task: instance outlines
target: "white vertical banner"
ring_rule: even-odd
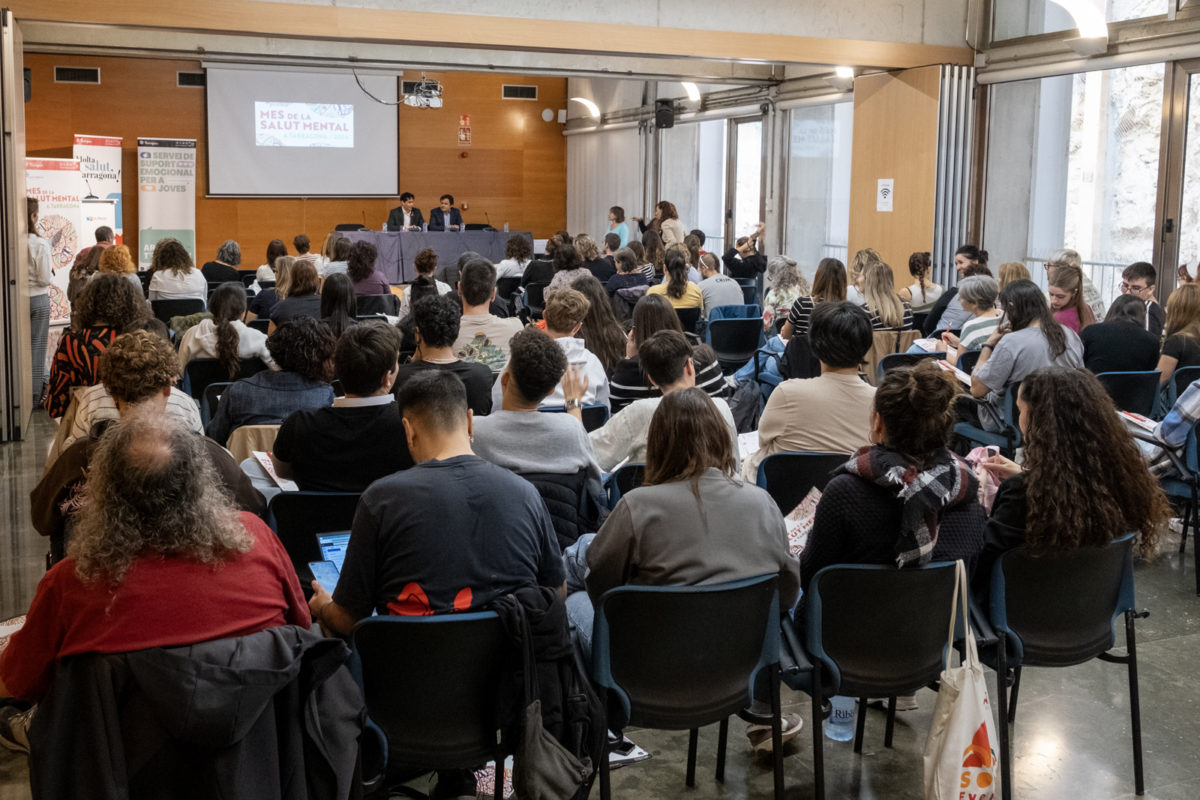
[[[81,183],[79,162],[73,159],[41,158],[26,158],[26,195],[39,200],[38,234],[49,241],[55,275],[49,292],[51,307],[51,326],[64,325],[70,321],[70,309],[67,296],[70,269],[81,246],[80,227]]]
[[[83,212],[83,237],[81,249],[94,243],[94,228],[107,224],[114,228],[117,243],[123,242],[122,205],[122,139],[118,137],[99,136],[75,134],[73,155],[80,163],[80,173],[83,184],[85,201],[94,201],[85,205]],[[113,209],[108,211],[103,203],[95,203],[96,200],[111,201]],[[115,217],[115,224],[108,221],[108,217]]]
[[[139,269],[147,269],[150,265],[155,245],[164,238],[176,238],[183,244],[194,260],[196,256],[195,215],[196,139],[162,139],[138,138],[138,215],[139,219],[138,252]]]

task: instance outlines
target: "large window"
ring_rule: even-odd
[[[1071,30],[1077,26],[1069,13],[1053,0],[999,0],[992,5],[994,10],[992,40],[998,41],[1034,35]],[[1173,0],[1090,0],[1104,5],[1107,22],[1115,22],[1145,18],[1167,14]]]
[[[706,233],[705,250],[721,252],[723,244],[723,225],[725,202],[725,160],[727,124],[725,120],[709,120],[676,125],[660,132],[660,199],[674,203],[685,231],[698,228]],[[652,216],[654,208],[649,208],[646,213]]]
[[[810,280],[821,258],[834,257],[845,262],[848,242],[853,103],[844,103],[800,107],[791,111],[788,148],[786,221],[784,235],[784,252],[797,261]]]

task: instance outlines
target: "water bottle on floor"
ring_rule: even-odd
[[[856,717],[856,702],[854,698],[839,695],[831,698],[831,714],[824,724],[824,734],[830,739],[836,741],[851,741],[854,737]]]

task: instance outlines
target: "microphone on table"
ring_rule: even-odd
[[[487,229],[493,231],[496,229],[491,225],[489,216],[487,211],[485,209],[485,220],[487,224]]]
[[[366,218],[365,209],[362,209],[361,211],[363,219],[363,228],[365,229],[369,229],[367,223]]]

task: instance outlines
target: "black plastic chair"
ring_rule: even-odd
[[[197,298],[188,298],[186,299],[158,300],[149,301],[155,317],[169,327],[171,318],[178,316],[185,316],[205,311],[205,301]]]
[[[802,646],[793,625],[784,624],[784,638],[796,664],[783,671],[783,681],[796,690],[809,693],[812,702],[815,798],[824,799],[823,744],[823,706],[826,698],[837,695],[859,698],[854,751],[861,752],[867,702],[870,697],[889,698],[884,745],[892,747],[896,697],[938,680],[945,665],[947,639],[956,584],[956,562],[935,562],[919,568],[898,569],[890,566],[847,564],[825,567],[812,578],[805,596],[805,640]]]
[[[255,329],[265,334],[269,334],[270,319],[266,318],[258,318],[247,323],[248,327]]]
[[[508,276],[497,279],[497,297],[506,302],[511,302],[513,296],[520,287],[521,276]]]
[[[610,477],[608,482],[609,502],[610,508],[614,508],[622,495],[640,486],[644,480],[645,463],[627,463],[615,471]]]
[[[1149,417],[1153,414],[1155,404],[1159,395],[1161,373],[1155,369],[1151,371],[1131,371],[1099,373],[1095,376],[1102,383],[1118,409]]]
[[[398,315],[400,307],[400,298],[391,293],[375,295],[358,295],[356,299],[357,307],[357,313],[365,315],[372,314],[385,314],[393,316]]]
[[[685,784],[694,787],[698,727],[719,722],[716,780],[723,782],[729,716],[748,708],[757,676],[766,668],[771,698],[775,798],[782,798],[784,790],[779,671],[780,617],[776,574],[719,584],[688,587],[623,586],[606,592],[595,609],[592,645],[594,683],[603,690],[608,728],[618,735],[628,726],[690,731]],[[600,797],[605,800],[611,797],[608,758],[600,763]]]
[[[423,617],[378,616],[361,620],[351,632],[353,666],[362,688],[369,720],[384,730],[388,740],[388,774],[431,769],[472,769],[490,760],[496,761],[495,800],[503,798],[505,743],[498,741],[498,732],[508,721],[500,718],[499,697],[507,666],[513,661],[511,641],[495,612],[475,612]]]
[[[675,311],[684,332],[690,334],[696,334],[701,317],[701,309],[698,307],[694,308],[676,308]]]
[[[1168,448],[1163,451],[1174,468],[1171,474],[1160,476],[1159,482],[1165,494],[1174,501],[1183,504],[1184,510],[1179,550],[1180,555],[1185,552],[1189,529],[1200,527],[1200,449],[1198,445],[1198,430],[1200,422],[1193,422],[1186,438],[1181,458]],[[1200,550],[1193,546],[1196,572],[1196,593],[1200,596]],[[1159,446],[1161,442],[1148,434],[1134,433],[1135,437]]]
[[[586,431],[590,432],[598,429],[608,422],[610,415],[610,407],[600,404],[589,404],[581,407],[582,421]],[[544,406],[538,408],[538,412],[559,413],[565,413],[566,409],[562,406]]]
[[[360,497],[360,493],[293,491],[276,494],[268,503],[267,521],[284,546],[299,577],[306,596],[310,595],[313,576],[308,566],[310,562],[324,560],[316,539],[317,534],[350,530]]]
[[[880,359],[877,369],[877,378],[881,379],[889,370],[901,367],[915,365],[926,359],[945,360],[945,352],[926,352],[924,353],[892,353],[885,355]]]
[[[758,283],[755,278],[734,278],[741,288],[743,293],[744,302],[747,304],[756,304],[759,302]]]
[[[214,382],[205,387],[200,405],[200,414],[202,425],[206,429],[214,414],[217,408],[220,396],[226,388],[233,384],[230,382]]]
[[[137,273],[140,282],[144,297],[149,298],[149,285],[153,275],[153,271],[149,270],[145,270]]]
[[[981,657],[995,665],[999,681],[1000,751],[1002,797],[1010,799],[1012,763],[1009,727],[1015,720],[1021,672],[1024,667],[1069,667],[1095,659],[1126,665],[1128,671],[1135,792],[1140,796],[1144,791],[1144,782],[1135,629],[1135,620],[1149,615],[1135,609],[1132,561],[1133,536],[1128,534],[1105,547],[1035,553],[1021,547],[1003,554],[993,567],[987,625],[975,609],[976,624],[982,646]],[[1124,617],[1126,655],[1113,654],[1115,622]]]
[[[715,352],[722,371],[726,374],[731,374],[747,363],[755,354],[759,346],[762,335],[762,319],[722,319],[710,321],[708,328],[709,342]]]
[[[956,364],[957,368],[969,375],[972,373],[982,353],[981,349],[964,352],[959,354]]]
[[[1200,366],[1178,368],[1172,373],[1171,380],[1172,394],[1169,398],[1171,407],[1193,381],[1200,380]]]
[[[818,377],[821,373],[819,359],[812,353],[808,334],[794,334],[787,344],[783,355],[779,362],[780,374],[786,379]]]
[[[544,293],[549,284],[541,282],[530,282],[525,287],[523,304],[533,318],[540,319],[544,311],[545,305]]]
[[[212,383],[225,382],[247,377],[267,369],[267,365],[258,358],[240,359],[238,372],[231,376],[222,362],[217,359],[202,359],[190,360],[184,370],[183,387],[195,401],[201,400],[207,387]]]
[[[256,281],[257,271],[255,270],[248,271],[240,270],[239,272],[241,281],[246,288],[250,288],[252,284]]]
[[[799,505],[813,487],[823,491],[831,478],[833,471],[851,459],[851,455],[813,452],[781,452],[767,456],[759,465],[756,484],[769,493],[777,504],[782,514],[786,516]]]

